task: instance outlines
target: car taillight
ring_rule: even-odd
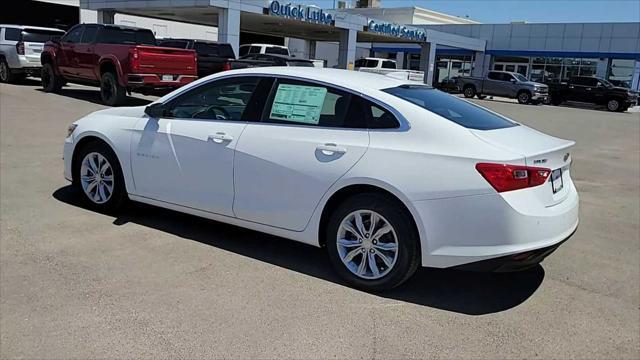
[[[23,42],[19,42],[14,46],[16,46],[16,50],[18,55],[24,55],[25,53],[24,43]]]
[[[131,66],[132,70],[136,71],[139,70],[140,66],[140,60],[139,49],[135,48],[134,47],[131,51]]]
[[[222,67],[222,71],[227,71],[232,69],[230,62],[224,62]]]
[[[550,169],[517,165],[500,164],[490,163],[478,163],[476,166],[477,171],[485,178],[496,191],[503,192],[543,185],[551,173]]]

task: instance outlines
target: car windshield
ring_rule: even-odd
[[[32,29],[26,28],[22,33],[22,41],[26,42],[30,42],[43,43],[50,40],[61,37],[65,33],[61,32],[51,31],[46,30]]]
[[[602,83],[603,83],[604,86],[608,88],[613,87],[615,86],[610,82],[608,80],[602,79],[597,79]]]
[[[402,85],[402,86],[386,89],[384,91],[423,108],[467,128],[481,130],[492,130],[517,126],[518,124],[462,99],[445,93],[427,86],[419,85]]]
[[[518,73],[513,73],[513,74],[518,81],[523,82],[528,82],[529,80],[525,77],[522,75]]]

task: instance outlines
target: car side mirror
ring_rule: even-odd
[[[165,104],[161,103],[154,103],[146,107],[144,112],[151,118],[160,118],[166,115],[166,110]]]

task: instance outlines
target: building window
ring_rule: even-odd
[[[631,59],[611,59],[610,64],[608,68],[607,75],[607,79],[614,85],[623,87],[630,88],[634,72],[635,60]]]

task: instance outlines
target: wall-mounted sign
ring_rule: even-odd
[[[375,20],[369,19],[368,24],[367,31],[372,32],[380,33],[385,35],[399,37],[409,39],[411,40],[424,41],[426,40],[426,32],[423,30],[387,22],[378,22]]]
[[[334,16],[331,14],[326,12],[319,8],[311,6],[301,5],[295,5],[290,3],[282,4],[278,0],[273,0],[270,4],[267,13],[270,15],[294,19],[302,21],[310,22],[328,25],[332,25],[334,21]]]

